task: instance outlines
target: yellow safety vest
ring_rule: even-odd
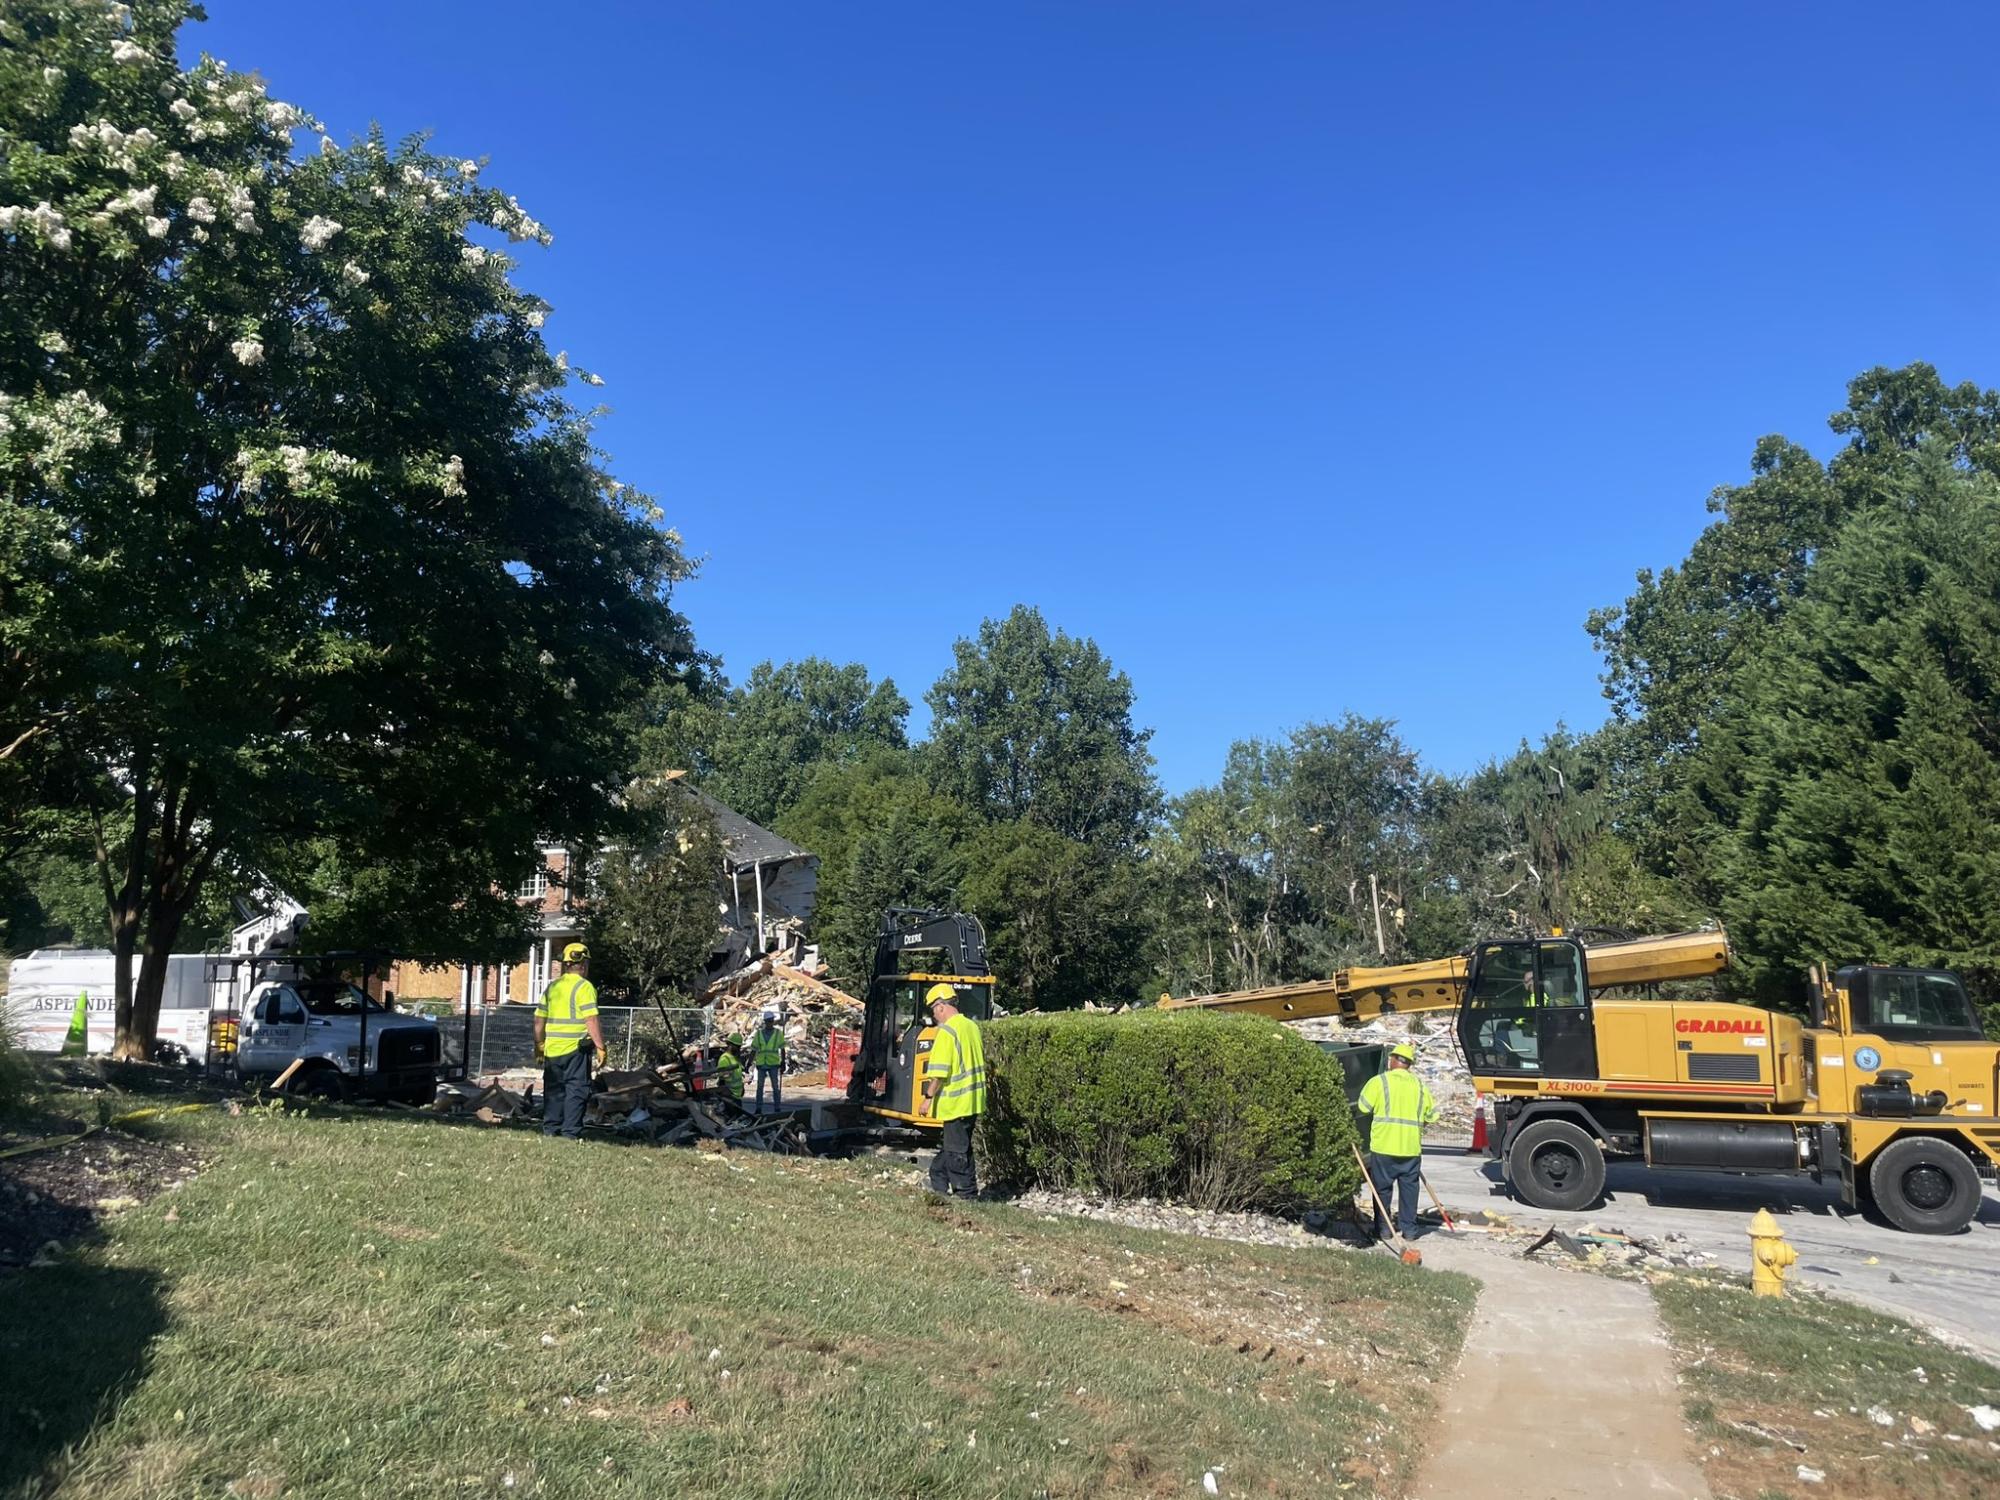
[[[768,1032],[761,1028],[752,1036],[752,1061],[757,1067],[781,1068],[785,1043],[785,1034],[781,1028],[773,1027]]]
[[[934,1118],[942,1122],[983,1114],[986,1100],[986,1074],[982,1039],[976,1023],[961,1013],[942,1025],[928,1054],[924,1071],[927,1078],[941,1078],[945,1081],[934,1103]]]
[[[1369,1151],[1386,1156],[1410,1157],[1422,1154],[1422,1127],[1435,1118],[1435,1102],[1428,1088],[1410,1069],[1393,1069],[1370,1078],[1361,1091],[1357,1107],[1371,1117]]]
[[[716,1067],[723,1092],[728,1097],[738,1099],[743,1098],[743,1071],[741,1062],[732,1052],[725,1050],[717,1060]]]
[[[589,1033],[587,1021],[597,1015],[597,998],[594,986],[582,976],[573,973],[560,976],[546,987],[536,1013],[544,1020],[544,1054],[551,1059],[574,1053]]]

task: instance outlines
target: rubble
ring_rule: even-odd
[[[664,1145],[695,1144],[797,1153],[806,1151],[805,1135],[797,1118],[790,1114],[762,1116],[747,1113],[740,1104],[717,1095],[694,1096],[687,1090],[685,1067],[670,1062],[653,1069],[605,1070],[597,1075],[585,1116],[585,1126]],[[532,1082],[520,1093],[494,1082],[480,1088],[448,1085],[432,1107],[437,1113],[468,1117],[487,1127],[513,1122],[539,1127],[545,1102],[536,1096]]]
[[[1541,1251],[1556,1250],[1591,1268],[1627,1268],[1636,1270],[1699,1269],[1715,1265],[1716,1257],[1708,1252],[1696,1249],[1686,1237],[1675,1233],[1649,1238],[1587,1224],[1575,1232],[1550,1227],[1519,1253],[1525,1258],[1537,1256]],[[1533,1231],[1513,1229],[1503,1218],[1499,1228],[1488,1231],[1503,1235],[1524,1235]]]
[[[738,1033],[747,1039],[760,1025],[763,1011],[775,1008],[786,1037],[788,1073],[817,1072],[824,1076],[828,1061],[828,1034],[837,1027],[859,1028],[865,1009],[863,1002],[824,981],[824,965],[816,973],[784,961],[785,955],[771,954],[714,982],[703,996],[704,1003],[713,1007],[714,1033],[719,1040]]]
[[[1360,1245],[1362,1237],[1346,1219],[1338,1215],[1311,1214],[1302,1222],[1258,1213],[1203,1210],[1145,1199],[1113,1200],[1034,1187],[1012,1198],[1015,1207],[1050,1218],[1075,1217],[1158,1231],[1253,1244],[1284,1247]]]
[[[1408,1015],[1386,1014],[1359,1025],[1349,1025],[1332,1016],[1285,1022],[1307,1039],[1366,1045],[1391,1045],[1407,1042],[1417,1050],[1416,1071],[1437,1101],[1437,1119],[1426,1133],[1431,1139],[1463,1141],[1470,1138],[1477,1093],[1460,1060],[1452,1033],[1453,1012],[1432,1012]]]

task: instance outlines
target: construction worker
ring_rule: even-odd
[[[929,1169],[929,1189],[941,1195],[975,1196],[977,1189],[972,1143],[975,1124],[985,1107],[986,1077],[982,1040],[977,1024],[957,1009],[955,988],[947,983],[935,983],[924,997],[932,1012],[937,1030],[924,1067],[923,1096],[931,1102],[931,1116],[942,1123],[943,1139]]]
[[[1414,1046],[1404,1042],[1391,1049],[1388,1070],[1369,1079],[1361,1091],[1356,1108],[1370,1118],[1369,1171],[1378,1201],[1373,1232],[1378,1239],[1388,1235],[1390,1226],[1382,1210],[1390,1201],[1392,1188],[1400,1187],[1397,1215],[1398,1232],[1406,1240],[1414,1236],[1421,1183],[1422,1128],[1436,1118],[1436,1102],[1431,1092],[1413,1070],[1416,1057]]]
[[[740,1034],[731,1034],[715,1063],[715,1070],[722,1092],[725,1097],[740,1103],[744,1097],[743,1067],[739,1053],[743,1040]]]
[[[769,1080],[773,1110],[782,1109],[781,1080],[785,1059],[785,1034],[777,1024],[777,1011],[768,1008],[762,1014],[760,1027],[752,1036],[750,1044],[751,1060],[755,1070],[755,1104],[757,1113],[763,1113],[764,1087]]]
[[[572,942],[563,947],[561,959],[564,972],[546,987],[533,1017],[536,1052],[544,1058],[544,1135],[579,1139],[591,1088],[592,1055],[603,1055],[604,1043],[597,1008],[597,994],[588,977],[589,953],[583,942]]]

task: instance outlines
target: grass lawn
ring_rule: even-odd
[[[1905,1323],[1828,1297],[1797,1291],[1783,1300],[1755,1298],[1742,1281],[1718,1276],[1678,1276],[1654,1282],[1655,1297],[1677,1355],[1690,1420],[1717,1500],[1828,1496],[1848,1500],[2000,1497],[2000,1432],[1983,1431],[1967,1408],[2000,1406],[2000,1368],[1952,1351]],[[1825,1475],[1817,1484],[1799,1480],[1801,1464]]]
[[[1413,1471],[1437,1380],[1450,1370],[1476,1290],[1469,1280],[1331,1248],[1268,1249],[1037,1217],[1006,1205],[945,1205],[879,1165],[542,1140],[536,1135],[368,1113],[305,1116],[263,1111],[193,1114],[159,1125],[209,1164],[190,1184],[115,1215],[100,1243],[0,1280],[0,1494],[108,1497],[656,1496],[678,1493],[864,1500],[880,1497],[1200,1495],[1208,1471],[1224,1495],[1396,1494]]]

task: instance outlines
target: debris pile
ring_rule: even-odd
[[[1673,1232],[1650,1238],[1588,1224],[1573,1232],[1551,1227],[1520,1252],[1525,1257],[1566,1257],[1594,1268],[1623,1267],[1641,1270],[1700,1269],[1715,1265],[1715,1255],[1695,1248],[1685,1236]]]
[[[608,1070],[597,1075],[585,1116],[585,1126],[666,1145],[711,1142],[715,1145],[803,1154],[807,1144],[799,1120],[791,1114],[763,1116],[747,1113],[739,1104],[718,1095],[691,1096],[682,1080],[683,1070],[672,1064],[649,1070]],[[490,1126],[511,1122],[540,1125],[545,1102],[530,1084],[521,1092],[491,1083],[483,1088],[445,1087],[433,1108],[440,1113],[465,1117]]]
[[[1454,1012],[1435,1012],[1412,1015],[1385,1014],[1358,1026],[1345,1025],[1333,1017],[1315,1018],[1285,1023],[1313,1041],[1335,1041],[1365,1045],[1393,1045],[1407,1041],[1418,1052],[1416,1070],[1438,1103],[1437,1119],[1426,1135],[1435,1140],[1469,1140],[1476,1098],[1471,1079],[1461,1063],[1453,1036]]]
[[[764,1010],[776,1010],[786,1037],[788,1072],[826,1071],[829,1033],[837,1027],[859,1028],[864,1010],[863,1002],[823,981],[824,965],[815,973],[785,962],[775,953],[719,979],[703,994],[704,1003],[714,1006],[714,1029],[718,1040],[738,1033],[747,1039],[759,1028]]]

